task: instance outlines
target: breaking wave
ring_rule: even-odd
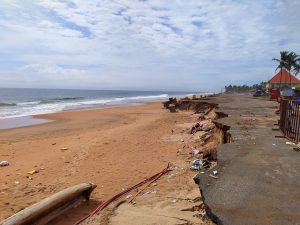
[[[66,98],[56,98],[46,99],[38,101],[28,101],[13,103],[4,102],[0,103],[0,119],[17,117],[33,115],[44,114],[52,113],[62,111],[76,109],[80,109],[96,107],[113,106],[140,103],[168,98],[169,94],[159,94],[161,95],[138,96],[124,97],[120,97],[103,99],[78,97]]]

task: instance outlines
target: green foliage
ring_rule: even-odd
[[[266,86],[267,82],[262,82],[259,84],[255,84],[251,86],[245,85],[233,85],[225,86],[225,92],[242,92],[258,90],[264,90]]]
[[[280,59],[273,58],[272,60],[279,62],[279,64],[276,69],[285,69],[290,72],[293,72],[296,76],[300,71],[300,57],[295,52],[291,51],[292,52],[285,51],[281,51],[280,54]]]

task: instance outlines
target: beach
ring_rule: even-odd
[[[257,99],[245,94],[225,94],[203,98],[199,100],[184,100],[177,102],[177,113],[172,113],[159,102],[152,102],[134,106],[70,111],[34,116],[34,118],[52,121],[45,123],[26,127],[10,129],[0,131],[0,158],[9,162],[9,166],[1,167],[0,208],[0,221],[25,208],[51,195],[74,185],[86,182],[91,182],[97,185],[89,201],[65,212],[50,223],[52,225],[61,225],[74,224],[87,215],[104,201],[164,169],[170,163],[172,170],[155,181],[125,195],[110,204],[103,210],[82,223],[86,225],[103,224],[116,225],[137,224],[200,224],[204,225],[221,224],[241,224],[245,219],[242,215],[246,215],[250,224],[282,224],[289,221],[296,222],[299,218],[296,213],[298,209],[299,177],[299,154],[292,150],[295,144],[286,144],[286,140],[280,137],[279,129],[271,129],[278,119],[275,113],[277,103],[263,99]],[[192,170],[191,166],[196,158],[209,162],[208,167]],[[262,205],[260,210],[250,202],[256,202]],[[287,209],[296,214],[291,217],[289,212],[278,213]],[[199,154],[193,154],[193,148],[201,150]],[[198,122],[201,129],[195,129]],[[139,195],[129,203],[135,194]],[[268,213],[264,212],[263,208],[268,208]],[[289,191],[282,194],[282,190]]]
[[[97,203],[96,199],[103,200],[127,187],[132,185],[164,168],[168,163],[175,160],[178,147],[178,142],[167,142],[162,139],[165,135],[170,135],[175,123],[182,122],[190,122],[189,113],[171,114],[163,108],[161,102],[156,102],[138,106],[63,112],[39,116],[35,118],[52,120],[53,122],[27,127],[5,130],[0,131],[0,145],[1,159],[9,161],[10,165],[1,169],[0,219],[3,219],[40,200],[67,187],[80,183],[89,181],[94,183],[98,186],[93,193],[88,207],[79,208],[72,216],[65,216],[59,224],[70,224],[89,212]],[[29,176],[27,172],[37,169],[38,173]]]

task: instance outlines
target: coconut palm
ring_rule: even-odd
[[[282,69],[284,69],[288,70],[289,66],[288,61],[289,56],[289,52],[287,51],[281,51],[280,54],[280,59],[273,58],[272,60],[275,61],[279,62],[279,64],[276,69],[275,72],[278,69],[280,69],[281,73],[280,77],[280,81],[279,90],[281,90],[282,74]]]
[[[288,60],[290,61],[288,61],[290,65],[291,69],[295,76],[296,75],[300,72],[300,56],[298,55],[294,52],[290,52],[289,55]]]
[[[299,67],[298,63],[300,59],[299,60],[299,55],[298,55],[294,52],[289,52],[287,58],[287,68],[290,74],[292,69],[293,72],[295,76],[299,71],[298,72],[299,68]],[[291,76],[290,78],[290,87],[291,85]]]

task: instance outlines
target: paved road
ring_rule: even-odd
[[[229,117],[219,120],[219,122],[231,126],[230,132],[234,140],[233,143],[221,145],[218,149],[218,165],[219,179],[210,178],[207,174],[199,174],[199,185],[209,213],[218,224],[231,225],[277,225],[300,224],[300,152],[293,151],[292,146],[286,145],[286,139],[279,138],[275,138],[275,135],[280,135],[280,131],[272,131],[273,124],[277,122],[278,118],[274,113],[277,104],[273,102],[255,99],[249,96],[242,95],[236,96],[225,96],[215,98],[213,101],[220,104],[220,111],[228,113]]]

